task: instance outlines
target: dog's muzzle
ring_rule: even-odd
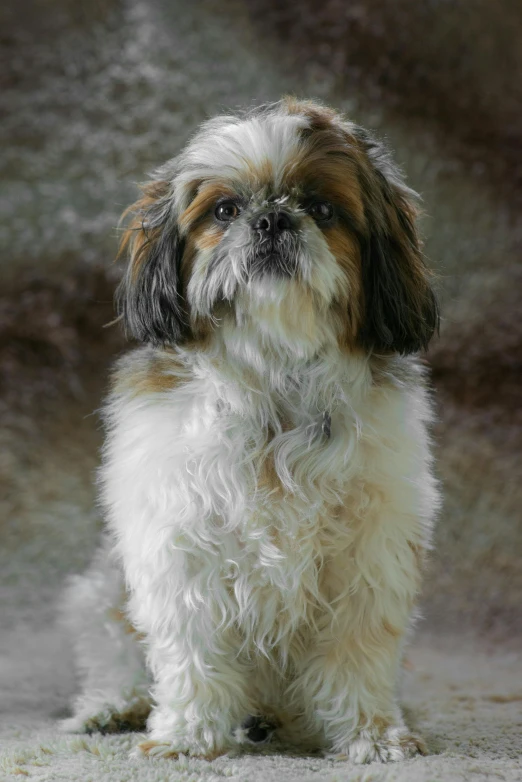
[[[288,212],[280,210],[273,210],[256,215],[250,224],[255,237],[255,245],[250,271],[252,276],[261,276],[265,274],[274,274],[287,277],[293,276],[296,270],[295,252],[290,251],[293,245],[295,248],[295,233],[297,226],[296,218]]]

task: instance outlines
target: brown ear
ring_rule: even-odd
[[[117,309],[124,321],[126,332],[138,340],[157,344],[178,342],[187,336],[188,327],[180,290],[180,265],[183,252],[183,242],[180,237],[170,195],[170,187],[167,182],[154,181],[142,186],[143,197],[125,211],[122,219],[132,215],[130,223],[124,233],[120,246],[119,255],[127,255],[129,260],[126,272],[116,292]]]
[[[369,230],[362,240],[362,272],[364,296],[364,314],[359,336],[361,343],[369,350],[407,354],[426,348],[439,324],[439,309],[430,282],[430,273],[424,262],[416,225],[416,194],[405,186],[399,170],[394,166],[386,149],[364,131],[357,129],[356,137],[364,151],[369,165],[362,168],[361,181]]]

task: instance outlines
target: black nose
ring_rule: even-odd
[[[281,211],[263,214],[255,219],[252,224],[252,228],[258,231],[264,236],[274,236],[282,231],[289,230],[293,227],[292,218],[288,213]]]

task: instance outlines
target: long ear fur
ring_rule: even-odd
[[[359,337],[363,345],[369,350],[407,354],[426,348],[439,324],[439,312],[436,299],[430,284],[430,273],[424,262],[416,226],[417,211],[415,203],[416,194],[404,185],[400,172],[393,164],[385,148],[364,131],[358,129],[356,136],[363,148],[370,163],[370,170],[364,170],[361,179],[369,228],[369,233],[363,240],[362,276],[365,301],[363,322]]]
[[[129,261],[126,272],[116,292],[117,310],[123,318],[126,333],[139,340],[156,344],[175,343],[185,338],[188,331],[188,320],[182,305],[183,300],[180,291],[180,265],[183,252],[183,245],[172,209],[169,183],[161,181],[153,181],[142,186],[143,197],[125,211],[122,220],[129,215],[134,215],[122,238],[119,255],[128,255]]]

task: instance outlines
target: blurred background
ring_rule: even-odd
[[[438,419],[434,434],[445,501],[423,596],[423,633],[475,635],[490,642],[515,643],[522,624],[522,415],[521,411],[522,365],[522,219],[522,6],[518,0],[299,0],[227,0],[90,0],[18,0],[1,8],[1,42],[0,343],[1,400],[0,405],[0,598],[1,612],[0,659],[15,672],[12,650],[39,649],[30,659],[34,677],[40,660],[57,648],[51,632],[56,598],[68,573],[80,571],[89,562],[100,527],[93,483],[101,437],[97,411],[107,384],[108,366],[124,345],[118,326],[106,326],[113,318],[112,295],[120,270],[114,263],[119,215],[136,196],[136,186],[156,165],[175,155],[199,122],[217,111],[279,98],[284,93],[323,99],[389,141],[412,186],[424,196],[426,254],[437,273],[443,316],[441,332],[427,356],[436,392]]]

